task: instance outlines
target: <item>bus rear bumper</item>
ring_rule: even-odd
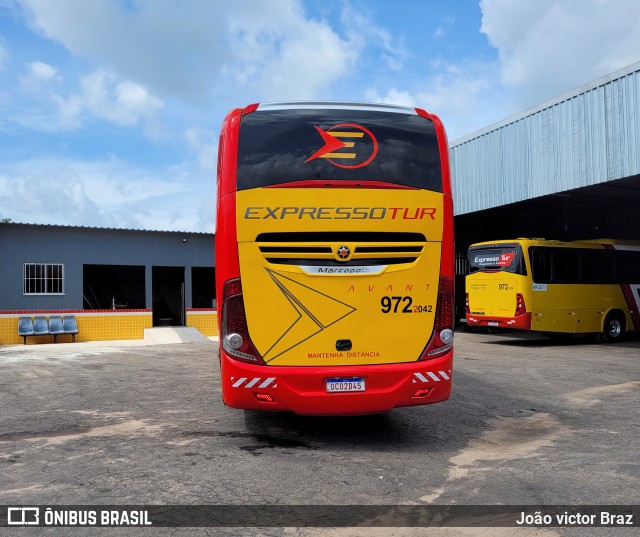
[[[228,357],[222,350],[221,363],[222,387],[223,399],[226,405],[235,408],[272,411],[289,411],[303,415],[353,415],[385,412],[397,407],[431,404],[447,400],[450,396],[451,386],[453,349],[441,357],[426,361],[396,364],[330,367],[284,367],[256,365],[240,362]],[[327,393],[327,379],[362,378],[365,384],[365,391],[332,393]]]
[[[496,317],[472,314],[466,314],[467,326],[471,327],[508,328],[512,329],[531,330],[531,313],[527,313],[514,317]]]

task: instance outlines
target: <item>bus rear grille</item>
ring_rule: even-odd
[[[351,267],[358,266],[368,266],[391,265],[416,262],[417,257],[399,257],[397,258],[369,258],[365,259],[361,258],[345,262],[341,262],[331,259],[287,258],[265,258],[268,262],[273,264],[290,265],[319,266]]]
[[[317,266],[358,266],[412,263],[418,259],[426,243],[426,237],[419,233],[373,232],[291,232],[287,233],[261,233],[256,240],[260,251],[268,262],[274,264]],[[352,251],[350,257],[346,262],[336,259],[337,248],[344,245]]]

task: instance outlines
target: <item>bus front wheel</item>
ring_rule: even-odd
[[[625,331],[625,322],[623,316],[619,313],[610,313],[605,320],[603,335],[606,342],[615,343],[620,341],[623,339]]]

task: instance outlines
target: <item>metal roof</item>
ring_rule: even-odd
[[[619,179],[640,174],[640,61],[526,111],[452,142],[450,152],[456,214],[464,214]]]

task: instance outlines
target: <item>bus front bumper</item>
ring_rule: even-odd
[[[226,405],[235,408],[272,411],[289,411],[303,415],[353,415],[383,412],[399,407],[437,403],[448,399],[451,391],[453,348],[447,354],[435,359],[410,363],[331,367],[284,367],[257,365],[236,361],[221,351],[222,395]],[[331,393],[327,391],[327,379],[355,379],[364,379],[365,391]]]

